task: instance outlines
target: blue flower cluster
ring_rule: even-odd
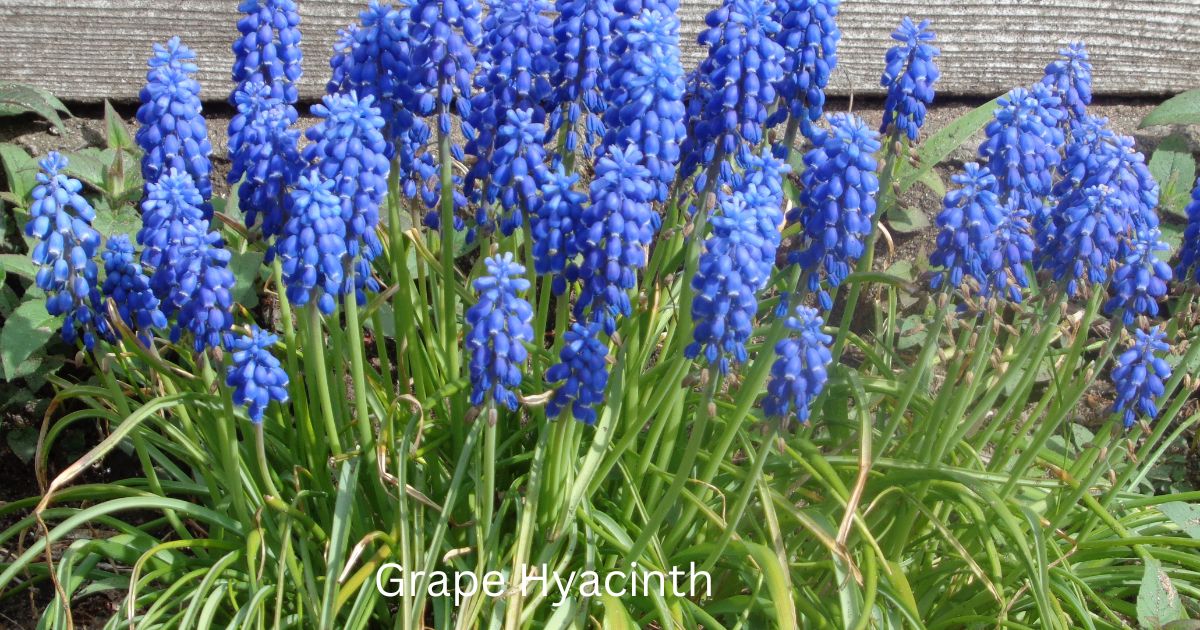
[[[1200,179],[1198,179],[1192,194],[1192,200],[1186,209],[1188,219],[1181,247],[1179,264],[1175,272],[1181,280],[1187,280],[1189,276],[1195,283],[1200,283]]]
[[[1015,196],[1020,207],[1032,215],[1035,227],[1040,226],[1046,213],[1046,201],[1052,191],[1054,170],[1061,161],[1059,151],[1064,143],[1064,135],[1058,124],[1063,116],[1059,106],[1061,100],[1042,84],[1037,84],[1030,90],[1017,88],[1000,98],[992,120],[986,127],[987,137],[980,147],[979,153],[986,167],[996,176],[1001,197]]]
[[[588,195],[573,189],[580,177],[575,173],[568,173],[560,163],[548,173],[546,181],[542,185],[542,196],[537,206],[537,216],[532,225],[533,252],[535,269],[539,275],[549,274],[553,277],[552,290],[560,296],[566,289],[566,270],[580,252],[576,234],[582,229],[582,209]]]
[[[934,290],[941,288],[964,291],[964,280],[970,277],[983,297],[999,290],[1007,299],[1017,302],[1021,301],[1020,289],[1028,286],[1024,265],[1032,259],[1034,244],[1024,210],[1011,199],[1005,204],[999,200],[996,179],[987,168],[974,163],[967,163],[962,173],[954,175],[952,181],[960,187],[946,194],[943,209],[936,221],[941,230],[937,238],[935,251],[930,255],[931,266],[942,269],[932,277],[930,284]]]
[[[825,90],[837,63],[837,47],[842,35],[836,21],[840,0],[778,0],[775,5],[774,18],[782,26],[773,38],[785,50],[782,63],[783,75],[775,86],[782,104],[768,119],[768,126],[777,125],[790,117],[806,138],[812,136],[813,124],[824,114]]]
[[[487,189],[484,193],[484,204],[476,220],[480,226],[491,226],[492,218],[487,215],[486,208],[496,201],[500,201],[499,229],[505,236],[509,235],[522,225],[524,218],[522,208],[535,208],[538,204],[537,191],[549,178],[544,147],[542,143],[544,133],[542,124],[534,120],[534,111],[530,109],[509,109],[495,137],[495,145],[491,151],[490,168]],[[465,182],[482,174],[474,167]],[[483,164],[481,159],[476,166]]]
[[[277,358],[272,354],[270,348],[278,342],[277,336],[262,330],[257,326],[252,326],[250,334],[238,337],[232,343],[232,365],[227,369],[226,384],[234,388],[233,397],[234,402],[247,407],[248,414],[252,422],[261,423],[264,411],[272,400],[282,403],[287,402],[289,377]]]
[[[552,92],[550,80],[555,64],[551,22],[547,14],[551,6],[544,0],[490,0],[483,24],[484,34],[481,63],[483,70],[474,80],[478,91],[471,100],[471,110],[468,116],[466,154],[477,158],[464,182],[467,198],[475,197],[477,184],[483,183],[483,199],[490,205],[499,197],[505,212],[511,212],[517,205],[518,196],[511,176],[503,181],[500,173],[511,174],[513,161],[524,160],[528,166],[544,169],[541,145],[545,138],[543,125]],[[537,137],[521,145],[537,145],[540,154],[527,158],[512,146],[516,138],[536,131]],[[519,121],[513,119],[513,112],[521,112]],[[526,186],[533,188],[536,182],[527,182]]]
[[[1112,282],[1113,295],[1103,307],[1108,315],[1120,310],[1125,325],[1132,325],[1138,316],[1157,317],[1159,310],[1158,301],[1165,296],[1173,274],[1170,266],[1158,257],[1156,252],[1170,251],[1168,245],[1160,240],[1160,232],[1156,229],[1142,231],[1133,240],[1126,255],[1114,274]]]
[[[316,172],[311,170],[301,177],[288,198],[288,218],[278,245],[288,300],[294,305],[303,306],[313,300],[322,312],[328,315],[334,311],[338,298],[348,289],[345,284],[346,230],[341,204],[334,191],[335,181],[323,178]]]
[[[816,292],[823,310],[833,307],[828,290],[840,286],[864,251],[866,241],[871,230],[879,184],[875,154],[880,148],[879,134],[867,127],[860,117],[848,114],[836,114],[830,118],[830,130],[820,130],[813,138],[814,148],[804,156],[805,171],[801,175],[802,192],[799,206],[788,213],[788,221],[802,224],[802,249],[792,255],[792,262],[800,264],[808,278],[808,290]]]
[[[232,96],[238,110],[229,125],[229,153],[232,164],[228,179],[230,184],[241,181],[238,192],[239,203],[246,216],[246,227],[253,227],[259,215],[263,217],[262,230],[265,238],[270,239],[279,234],[284,221],[284,208],[287,191],[298,176],[301,164],[298,148],[299,131],[290,127],[298,119],[295,108],[281,99],[272,95],[272,87],[254,79],[243,84]]]
[[[1051,89],[1054,94],[1061,99],[1061,105],[1068,119],[1079,119],[1087,116],[1087,106],[1092,102],[1092,66],[1089,61],[1086,46],[1080,41],[1060,50],[1060,57],[1046,66],[1042,83]]]
[[[352,285],[361,304],[365,299],[365,290],[377,290],[378,286],[371,274],[370,263],[383,249],[376,232],[380,217],[379,210],[387,195],[387,179],[390,167],[387,145],[381,131],[385,124],[370,95],[360,98],[355,93],[326,95],[321,103],[313,106],[312,114],[321,120],[306,132],[310,143],[304,148],[303,157],[322,179],[334,181],[333,191],[340,200],[347,254],[353,266],[345,280],[348,285],[341,293],[348,294]]]
[[[519,295],[531,286],[524,276],[525,268],[514,261],[511,252],[500,256],[486,258],[485,263],[488,272],[474,281],[473,286],[479,294],[479,301],[466,312],[466,320],[469,328],[465,342],[469,357],[469,372],[472,385],[471,404],[479,406],[492,401],[514,411],[519,403],[513,389],[519,388],[522,380],[521,368],[528,356],[524,343],[533,341],[533,330],[531,324],[533,313],[532,306]]]
[[[147,84],[141,89],[140,98],[141,103],[136,116],[140,126],[135,139],[144,152],[142,159],[142,173],[146,186],[154,183],[173,169],[190,175],[203,200],[201,207],[207,220],[213,211],[207,201],[211,197],[210,164],[211,145],[208,138],[207,125],[201,113],[200,84],[192,77],[197,71],[194,53],[174,36],[164,45],[156,43],[153,47],[154,52],[148,63]]]
[[[81,195],[82,183],[60,172],[68,166],[67,159],[54,151],[40,162],[41,171],[35,176],[38,184],[33,190],[29,221],[25,227],[26,236],[38,239],[30,254],[37,269],[35,284],[47,294],[46,308],[49,315],[65,315],[61,334],[69,344],[81,338],[86,348],[92,349],[97,336],[108,338],[112,335],[104,311],[97,281],[98,268],[93,260],[102,238],[92,225],[95,215],[93,208]]]
[[[476,0],[418,0],[412,7],[413,22],[409,27],[412,46],[409,79],[413,95],[408,108],[417,116],[434,116],[437,131],[441,137],[450,138],[452,114],[458,114],[460,122],[471,120],[472,81],[477,65],[474,49],[481,43],[480,8]],[[435,209],[440,207],[441,187],[436,185],[424,190],[423,199],[429,208],[434,209],[426,216],[426,224],[435,229],[440,229],[440,217]],[[462,229],[465,225],[456,214],[468,204],[466,196],[461,193],[462,183],[455,175],[453,202],[456,215],[454,229]],[[423,170],[432,174],[451,166],[438,164],[431,154],[427,152],[418,156]],[[452,143],[449,150],[451,159],[462,161],[465,157],[461,146]],[[475,133],[469,124],[459,126],[469,140]]]
[[[814,308],[802,306],[797,306],[793,317],[786,319],[785,326],[793,333],[778,342],[775,349],[777,357],[771,368],[771,375],[767,385],[767,393],[762,402],[762,409],[767,417],[784,420],[793,415],[802,423],[809,420],[812,403],[822,391],[828,379],[827,369],[832,361],[830,347],[833,338],[822,331],[823,320]]]
[[[717,363],[721,372],[727,373],[731,361],[742,364],[747,358],[745,343],[752,333],[758,304],[756,295],[767,279],[762,276],[764,258],[774,259],[774,248],[764,242],[759,230],[758,215],[755,208],[748,206],[746,197],[739,191],[720,196],[717,212],[711,220],[712,232],[705,242],[696,275],[690,280],[695,293],[691,306],[691,313],[695,324],[692,343],[685,348],[685,354],[689,359],[702,355],[709,364]]]
[[[628,291],[636,286],[636,272],[646,264],[646,249],[653,237],[657,219],[651,204],[655,191],[655,185],[637,147],[630,146],[625,149],[610,147],[597,162],[590,188],[590,204],[581,212],[582,228],[576,232],[577,248],[582,255],[578,269],[568,269],[568,279],[580,278],[583,286],[574,307],[576,316],[581,318],[590,306],[593,320],[602,322],[607,333],[612,334],[616,329],[615,317],[630,315],[631,307]]]
[[[1165,391],[1164,382],[1171,377],[1171,366],[1162,358],[1171,348],[1165,341],[1166,335],[1161,326],[1156,326],[1148,332],[1136,329],[1132,346],[1119,356],[1111,374],[1111,379],[1116,391],[1113,412],[1121,414],[1125,428],[1130,428],[1139,417],[1153,419],[1158,413],[1157,400]]]
[[[296,85],[302,74],[302,52],[299,45],[301,38],[299,27],[300,17],[295,0],[242,0],[238,10],[245,15],[236,23],[240,36],[232,46],[235,59],[232,72],[233,82],[240,87],[244,84],[258,82],[269,86],[271,90],[270,96],[291,105],[299,99]]]
[[[1153,257],[1154,245],[1138,254],[1138,240],[1156,240],[1159,221],[1156,212],[1159,190],[1145,163],[1144,157],[1133,149],[1133,139],[1115,135],[1104,120],[1085,117],[1073,123],[1071,136],[1060,171],[1063,177],[1054,190],[1057,206],[1040,224],[1035,223],[1040,251],[1039,266],[1050,269],[1056,280],[1065,281],[1068,295],[1076,295],[1080,281],[1102,284],[1107,281],[1109,269],[1114,261],[1127,263],[1145,256]],[[1152,267],[1162,267],[1145,260]]]
[[[686,136],[684,96],[685,84],[679,49],[679,19],[675,13],[644,9],[641,13],[618,20],[615,29],[618,39],[613,48],[621,52],[612,61],[607,98],[608,106],[604,119],[607,131],[604,138],[604,147],[637,146],[642,153],[644,164],[656,182],[655,202],[667,201],[669,188],[675,178],[682,144]]]
[[[941,51],[930,43],[937,37],[932,31],[928,31],[929,21],[924,19],[918,26],[906,16],[892,38],[901,43],[888,51],[886,55],[886,66],[881,79],[881,86],[887,90],[881,134],[887,134],[893,126],[899,132],[915,142],[925,121],[927,104],[932,103],[934,96],[934,84],[941,74],[934,60]]]
[[[595,146],[604,135],[602,116],[608,105],[606,98],[610,88],[609,67],[611,63],[611,25],[615,12],[612,0],[557,0],[555,4],[558,14],[553,26],[556,68],[552,78],[554,107],[548,116],[547,137],[548,142],[565,126],[564,148],[569,152],[577,151],[581,139],[578,126],[582,117],[584,129],[582,148],[585,158],[592,160]]]
[[[752,212],[755,222],[755,229],[762,242],[755,274],[758,279],[757,288],[765,287],[775,266],[777,252],[782,240],[781,227],[784,221],[783,206],[784,197],[783,178],[792,169],[782,159],[774,157],[769,150],[759,154],[744,150],[738,160],[743,169],[733,177],[730,184],[737,195],[741,195],[748,211]]]
[[[203,200],[189,174],[172,169],[156,183],[149,184],[142,205],[143,225],[136,238],[143,247],[141,262],[151,270],[150,285],[165,316],[177,315],[175,324],[171,330],[171,339],[176,342],[185,330],[192,333],[196,352],[225,344],[227,332],[232,325],[232,294],[234,277],[228,266],[230,255],[218,233],[209,231],[209,224],[200,207]]]
[[[705,21],[707,27],[698,38],[699,43],[708,47],[708,54],[697,70],[689,86],[688,109],[690,134],[682,145],[681,174],[685,179],[716,160],[734,156],[740,144],[756,145],[761,142],[769,108],[776,100],[775,86],[783,77],[784,49],[773,38],[781,29],[772,14],[774,3],[767,0],[725,0],[722,5],[708,14]],[[707,187],[707,177],[702,173],[695,182],[696,191]]]
[[[556,388],[546,407],[547,416],[556,419],[569,404],[573,418],[589,425],[594,424],[597,418],[595,407],[603,401],[608,379],[608,368],[606,360],[608,348],[599,337],[599,325],[595,323],[586,325],[575,322],[564,334],[564,344],[560,353],[560,362],[547,370],[545,377],[546,382],[566,381]]]
[[[102,257],[106,274],[102,290],[104,295],[115,303],[118,312],[124,322],[146,344],[155,330],[166,330],[168,326],[167,318],[159,307],[160,302],[150,287],[150,281],[136,255],[133,243],[128,235],[120,234],[108,238]]]
[[[443,135],[451,132],[451,114],[457,112],[462,119],[469,118],[471,110],[472,79],[477,65],[474,50],[481,43],[480,8],[476,0],[418,0],[412,7],[413,22],[409,28],[414,43],[411,54],[413,66],[413,100],[411,108],[417,115],[427,116],[436,114],[438,131]]]
[[[359,97],[372,96],[386,124],[385,135],[389,141],[389,155],[397,158],[398,172],[405,194],[413,198],[434,175],[431,156],[418,156],[430,139],[430,131],[424,121],[413,113],[415,95],[412,74],[415,70],[413,58],[412,9],[410,0],[401,0],[398,6],[372,1],[360,15],[360,21],[341,32],[330,61],[332,76],[327,85],[327,93],[356,93]]]

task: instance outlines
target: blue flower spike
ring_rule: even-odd
[[[277,336],[261,329],[257,326],[252,326],[249,334],[237,337],[232,343],[232,363],[227,369],[226,384],[234,388],[233,399],[235,403],[246,407],[250,420],[258,425],[262,422],[264,412],[272,400],[281,404],[287,402],[289,376],[270,349],[278,342]]]
[[[35,285],[47,293],[46,310],[52,316],[63,315],[62,336],[70,344],[80,339],[88,350],[93,349],[97,337],[111,339],[111,329],[105,316],[97,279],[98,273],[95,257],[101,241],[100,234],[91,226],[96,213],[81,193],[83,183],[61,172],[68,166],[67,158],[56,152],[50,152],[39,164],[41,169],[36,176],[37,185],[32,192],[29,222],[25,225],[25,234],[37,240],[30,253],[36,268]]]
[[[469,355],[469,371],[472,388],[470,399],[472,405],[483,406],[493,403],[515,411],[518,406],[517,391],[522,381],[522,368],[529,354],[524,344],[533,341],[533,330],[531,324],[533,316],[532,305],[519,295],[531,288],[523,266],[515,262],[511,253],[485,259],[487,273],[471,283],[479,295],[478,302],[467,310],[466,317],[468,328],[465,344]]]
[[[590,426],[597,421],[596,406],[603,402],[608,380],[607,345],[599,338],[600,327],[597,323],[586,324],[574,323],[564,335],[564,344],[560,354],[560,362],[548,369],[545,376],[547,382],[563,382],[555,390],[545,410],[549,418],[556,418],[569,407],[573,418]]]
[[[881,79],[881,86],[887,90],[881,134],[886,135],[894,128],[897,133],[915,142],[925,122],[926,108],[934,99],[934,85],[941,75],[934,59],[940,55],[940,50],[930,43],[936,38],[936,34],[928,29],[930,23],[927,19],[915,25],[910,18],[905,17],[891,38],[900,43],[886,53],[886,66]]]
[[[814,147],[804,156],[805,170],[801,175],[802,191],[799,205],[788,212],[788,221],[803,225],[801,249],[791,255],[791,262],[800,264],[808,278],[808,290],[815,292],[823,309],[827,310],[833,306],[829,291],[840,286],[863,253],[871,230],[879,184],[875,154],[881,146],[878,133],[871,129],[857,116],[840,113],[830,117],[830,129],[818,131],[813,140]]]
[[[103,294],[114,302],[123,322],[147,345],[154,331],[165,331],[168,327],[168,321],[159,306],[159,301],[150,287],[150,279],[136,255],[133,243],[128,235],[121,234],[110,237],[106,243],[106,249],[102,254],[106,275],[103,287]]]
[[[140,125],[134,138],[144,152],[142,159],[142,173],[146,186],[156,182],[173,169],[188,174],[192,179],[202,199],[201,208],[206,219],[211,218],[212,210],[208,202],[211,196],[210,165],[211,144],[208,138],[207,125],[202,113],[199,84],[193,76],[198,71],[194,53],[177,37],[173,37],[165,44],[154,44],[146,84],[140,92],[141,103],[136,116]]]
[[[1118,357],[1110,377],[1116,391],[1116,397],[1112,410],[1120,415],[1127,430],[1139,419],[1153,420],[1158,414],[1157,400],[1165,393],[1165,382],[1171,377],[1172,369],[1163,357],[1169,352],[1170,347],[1166,340],[1166,334],[1162,326],[1157,326],[1148,331],[1139,329],[1134,331],[1135,337],[1130,347]]]
[[[767,385],[767,393],[762,402],[762,408],[766,416],[784,422],[793,417],[805,424],[810,418],[812,404],[825,387],[828,379],[828,368],[832,361],[830,346],[833,340],[831,336],[822,331],[823,321],[815,309],[798,305],[793,316],[784,323],[790,334],[780,341],[775,348],[776,357]]]
[[[836,21],[841,0],[780,0],[775,3],[774,16],[781,28],[774,38],[784,49],[783,76],[775,86],[782,104],[768,119],[768,125],[773,126],[788,120],[790,125],[796,125],[805,137],[811,137],[814,123],[822,117],[826,99],[825,90],[837,63],[837,47],[842,35]]]

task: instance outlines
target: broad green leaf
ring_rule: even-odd
[[[935,170],[929,170],[916,181],[923,185],[936,195],[939,200],[946,196],[947,192],[946,186],[940,174]]]
[[[49,340],[57,326],[58,318],[48,315],[43,300],[37,299],[23,302],[5,322],[0,334],[0,362],[3,366],[6,380],[12,380],[28,373],[26,361]]]
[[[931,223],[922,210],[918,208],[906,207],[897,207],[887,214],[888,226],[895,232],[906,234],[923,230],[930,227]]]
[[[1186,533],[1193,538],[1200,539],[1200,506],[1177,501],[1160,504],[1157,508]]]
[[[66,172],[98,190],[106,192],[106,175],[109,165],[113,159],[114,151],[110,150],[88,147],[67,155],[68,163]]]
[[[638,626],[622,603],[619,598],[605,592],[601,596],[604,612],[604,616],[603,627],[618,630],[623,630],[637,628]]]
[[[12,451],[24,464],[28,465],[32,459],[36,450],[39,431],[30,427],[19,427],[7,432],[6,437],[6,441],[9,447]]]
[[[1200,89],[1196,89],[1178,95],[1164,102],[1148,114],[1141,122],[1139,128],[1162,125],[1181,125],[1200,124]]]
[[[261,252],[248,251],[246,252],[232,254],[229,266],[235,277],[235,284],[233,292],[234,301],[248,309],[252,308],[258,304],[258,284],[264,256]]]
[[[108,206],[107,202],[98,201],[95,205],[96,217],[92,225],[99,233],[108,238],[118,234],[126,234],[134,238],[141,226],[141,216],[133,206],[128,204],[123,204],[114,208]]]
[[[1178,134],[1172,134],[1163,141],[1154,153],[1149,164],[1149,170],[1161,187],[1161,208],[1166,212],[1186,218],[1186,208],[1190,201],[1192,186],[1195,181],[1197,165],[1185,138]]]
[[[1145,567],[1137,599],[1137,616],[1140,627],[1148,629],[1160,629],[1170,623],[1183,618],[1183,607],[1179,593],[1168,574],[1164,571],[1158,559],[1152,557],[1145,559]]]
[[[104,119],[105,123],[107,147],[116,150],[131,150],[136,148],[133,138],[122,118],[114,109],[109,101],[105,100],[105,108]]]
[[[9,188],[17,203],[22,204],[27,203],[30,195],[36,184],[36,177],[39,168],[36,161],[21,147],[8,143],[0,144],[0,159],[3,163],[6,178]]]
[[[994,99],[958,118],[925,140],[917,150],[918,166],[912,167],[906,162],[901,162],[898,178],[901,192],[907,191],[917,182],[922,180],[930,171],[987,124],[992,118],[998,99]]]
[[[0,268],[4,269],[7,273],[11,273],[25,278],[32,281],[36,279],[37,268],[28,256],[19,254],[0,254]]]
[[[60,101],[44,90],[26,85],[9,83],[0,85],[0,116],[12,116],[27,113],[34,113],[49,121],[60,130],[65,129],[62,119],[59,114],[59,110],[67,112]]]

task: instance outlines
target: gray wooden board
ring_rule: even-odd
[[[943,52],[941,94],[990,95],[1035,80],[1061,44],[1078,38],[1088,42],[1096,68],[1095,89],[1100,94],[1161,95],[1200,86],[1200,0],[968,0],[925,2],[897,0],[843,0],[840,21],[844,34],[832,93],[877,94],[883,52],[892,44],[889,35],[902,15],[932,19]],[[136,100],[151,43],[178,34],[199,53],[205,100],[224,100],[229,88],[230,46],[236,34],[237,2],[212,0],[0,0],[0,82],[27,82],[49,88],[65,100]],[[306,59],[302,93],[307,99],[319,96],[328,77],[328,52],[339,28],[355,19],[363,3],[344,0],[300,0]],[[694,67],[705,52],[695,42],[706,12],[717,3],[712,0],[685,0],[680,10],[686,68]]]

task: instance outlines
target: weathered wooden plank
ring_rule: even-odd
[[[1165,94],[1200,85],[1200,0],[967,0],[924,2],[900,0],[844,0],[840,22],[844,35],[833,93],[875,93],[888,35],[903,14],[933,19],[943,51],[941,93],[989,95],[1035,79],[1061,43],[1074,39],[1087,40],[1096,65],[1096,91],[1111,94]],[[237,11],[235,0],[71,0],[0,0],[0,81],[34,82],[72,100],[134,99],[144,76],[144,62],[152,42],[178,33],[199,53],[206,99],[222,100],[226,95]],[[300,0],[307,59],[302,91],[307,98],[320,95],[329,72],[325,61],[338,29],[356,17],[360,0]],[[692,68],[705,52],[694,43],[705,13],[717,0],[684,0],[682,9],[685,64]]]

